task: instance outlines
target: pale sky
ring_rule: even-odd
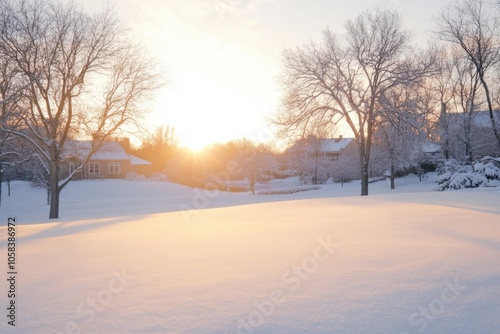
[[[165,71],[169,86],[158,93],[158,97],[151,105],[151,114],[148,119],[152,127],[165,123],[175,127],[181,145],[198,148],[213,142],[223,142],[244,137],[262,141],[268,139],[270,131],[268,121],[279,107],[280,92],[277,78],[280,72],[282,49],[303,45],[311,41],[320,42],[322,31],[327,27],[342,34],[345,21],[355,17],[364,10],[379,8],[397,8],[403,16],[407,27],[416,32],[415,44],[425,45],[433,25],[431,18],[450,0],[350,0],[130,0],[116,1],[115,8],[120,18],[131,28],[140,41],[159,62],[159,66]],[[103,2],[98,0],[83,0],[86,9],[101,8]]]

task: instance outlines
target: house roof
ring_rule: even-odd
[[[331,139],[324,139],[324,141],[320,149],[320,152],[340,152],[348,146],[354,139],[355,138],[333,138]]]
[[[96,152],[91,156],[90,160],[95,161],[109,160],[126,161],[131,161],[132,164],[139,165],[146,165],[151,164],[150,162],[128,154],[120,143],[112,141],[106,143]],[[91,148],[91,141],[81,141],[73,140],[67,142],[65,146],[65,156],[67,157],[72,156],[77,158],[84,159],[88,154]]]
[[[484,128],[491,128],[492,126],[491,120],[490,118],[489,111],[474,111],[472,114],[471,122],[473,126]],[[451,122],[456,121],[462,121],[466,114],[462,112],[457,113],[448,113],[447,116]],[[493,113],[497,122],[500,121],[500,111],[493,111]]]
[[[152,163],[143,159],[137,157],[130,154],[131,164],[135,166],[144,165],[152,165]]]
[[[421,146],[421,148],[422,152],[427,153],[436,153],[440,151],[441,150],[441,146],[439,144],[430,142],[424,142]]]
[[[90,160],[130,160],[131,158],[126,152],[122,146],[117,142],[107,142],[95,153],[92,155]]]

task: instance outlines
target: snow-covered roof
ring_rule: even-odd
[[[320,152],[340,152],[344,149],[352,142],[354,138],[334,138],[332,139],[324,139],[324,141],[320,149]]]
[[[132,158],[127,153],[120,143],[112,141],[106,143],[96,152],[91,156],[90,160],[98,161],[101,160],[131,160]],[[91,141],[78,141],[68,141],[65,146],[65,157],[72,156],[78,158],[83,159],[87,156],[91,148]]]
[[[91,160],[129,160],[131,159],[122,146],[117,142],[107,142],[95,153],[91,156]]]
[[[152,165],[152,163],[150,162],[135,156],[131,155],[130,154],[131,164],[134,165]]]
[[[427,153],[435,153],[440,151],[441,150],[441,146],[439,144],[430,142],[426,142],[422,144],[421,147],[422,152]]]
[[[478,112],[474,112],[473,120],[472,121],[473,125],[480,127],[487,127],[491,128],[492,126],[490,115],[488,111],[480,111]],[[494,111],[494,115],[497,121],[500,120],[500,111]]]
[[[486,128],[491,128],[492,126],[490,116],[488,111],[476,111],[472,113],[472,125],[477,127]],[[465,113],[450,113],[446,115],[450,120],[452,122],[457,119],[461,121],[465,117]],[[494,115],[497,122],[500,121],[500,111],[494,111]]]

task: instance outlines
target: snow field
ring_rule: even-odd
[[[296,194],[276,196],[277,202],[252,204],[250,200],[272,197],[221,193],[208,201],[207,208],[198,208],[186,219],[186,212],[174,210],[180,204],[193,205],[193,191],[187,188],[176,188],[168,198],[156,184],[124,183],[106,183],[79,206],[75,202],[73,215],[66,207],[68,220],[19,226],[19,325],[13,330],[2,323],[2,328],[14,333],[410,333],[493,333],[499,328],[500,271],[498,264],[500,249],[499,190],[491,188],[441,193],[418,192],[422,184],[408,182],[408,188],[417,192],[393,192],[367,197],[321,198],[330,188]],[[154,198],[171,199],[173,212],[146,214],[139,208]],[[114,217],[77,219],[87,206],[92,214],[99,214],[107,206],[114,212]],[[65,199],[89,195],[76,182]],[[5,252],[5,227],[0,232],[0,252]],[[158,209],[160,201],[149,208]],[[319,196],[310,200],[304,196]],[[6,282],[0,288],[4,292]]]

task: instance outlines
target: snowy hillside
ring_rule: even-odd
[[[194,189],[178,184],[166,182],[111,180],[72,181],[61,193],[61,217],[64,221],[79,219],[111,217],[179,211],[195,210],[219,207],[277,201],[302,199],[358,196],[360,192],[359,181],[347,183],[342,187],[338,184],[322,185],[320,191],[310,191],[282,196],[252,196],[250,192],[242,193],[234,193],[207,191],[202,189]],[[11,197],[7,196],[7,190],[4,184],[2,203],[0,210],[0,219],[5,220],[8,215],[17,215],[21,217],[24,224],[51,222],[47,219],[49,207],[46,203],[46,190],[31,187],[27,182],[11,182]],[[397,180],[397,190],[390,191],[388,181],[373,183],[370,188],[370,194],[402,193],[417,192],[428,192],[437,187],[435,173],[431,175],[421,183],[416,176],[408,176]],[[282,180],[274,180],[268,183],[257,185],[260,191],[300,188],[298,178],[290,178]]]
[[[7,326],[5,318],[0,325],[2,333],[367,333],[496,333],[500,327],[500,222],[500,189],[488,188],[450,192],[429,192],[436,185],[428,180],[422,183],[412,177],[400,180],[397,191],[390,192],[385,182],[372,184],[372,196],[358,198],[359,184],[324,186],[320,189],[287,195],[253,196],[249,194],[205,193],[168,183],[115,181],[73,182],[63,194],[61,220],[47,222],[43,191],[34,191],[21,182],[14,185],[11,199],[5,196],[0,218],[6,222],[6,215],[16,214],[18,218],[19,290],[17,327]],[[6,227],[0,229],[0,253],[6,254]],[[6,306],[7,281],[1,280],[2,307]]]

